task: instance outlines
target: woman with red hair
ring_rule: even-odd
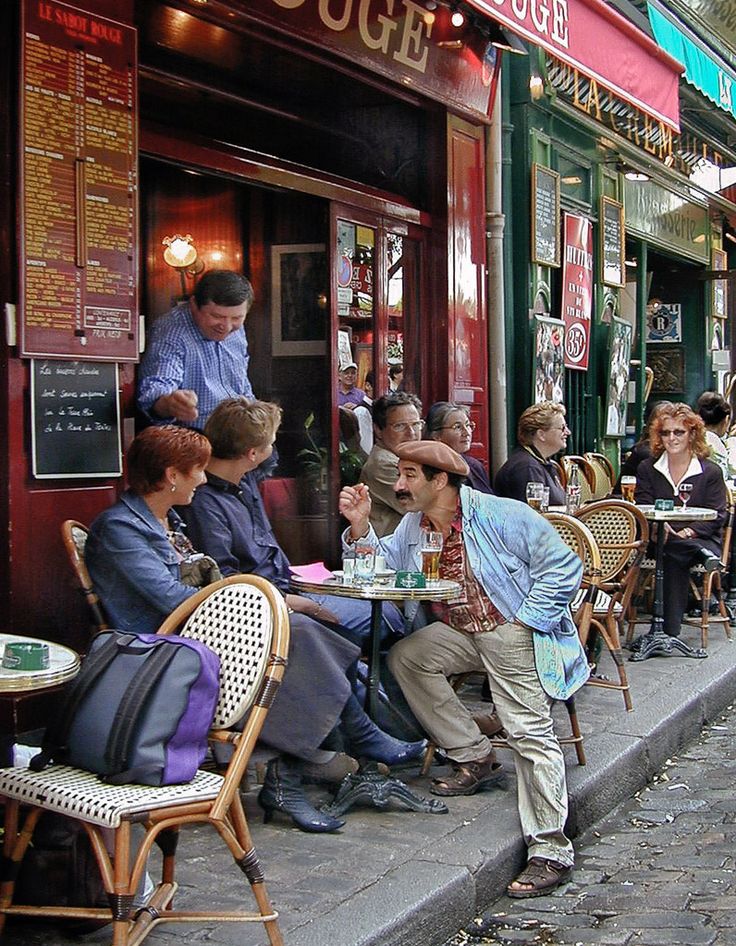
[[[701,562],[708,571],[720,568],[721,542],[727,507],[727,492],[720,468],[708,459],[710,448],[706,445],[704,421],[685,404],[665,402],[659,405],[650,422],[649,433],[652,456],[640,464],[637,471],[636,503],[654,503],[656,499],[673,499],[676,506],[687,504],[715,509],[719,515],[713,520],[663,524],[668,535],[664,549],[664,632],[671,636],[679,637],[683,615],[687,606],[690,566]]]

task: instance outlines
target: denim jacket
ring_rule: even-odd
[[[118,502],[97,516],[91,526],[85,552],[85,559],[95,590],[99,596],[112,626],[122,630],[149,633],[155,632],[164,619],[185,599],[196,593],[197,589],[181,583],[178,558],[162,527],[142,497],[127,490]],[[173,528],[180,528],[180,518],[172,510],[168,517]]]
[[[545,518],[523,503],[484,494],[463,486],[460,491],[463,536],[469,567],[504,618],[530,627],[533,632],[537,668],[544,691],[554,699],[567,699],[588,679],[589,667],[570,614],[569,601],[579,586],[582,573],[582,562],[562,541]],[[366,541],[377,546],[386,559],[387,567],[399,570],[421,570],[421,512],[406,513],[393,535],[379,539],[371,529]],[[418,610],[418,601],[405,605],[406,616],[413,620]],[[344,537],[344,550],[350,548]]]

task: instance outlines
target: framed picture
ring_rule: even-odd
[[[613,317],[611,325],[606,410],[606,437],[624,437],[626,433],[626,419],[628,403],[628,387],[633,328],[630,322]]]
[[[654,373],[652,392],[658,394],[682,394],[685,389],[685,363],[684,346],[678,345],[662,346],[647,352],[647,360]]]
[[[531,186],[531,257],[533,262],[555,267],[560,267],[560,177],[558,173],[535,163],[532,167]]]
[[[534,315],[535,338],[533,374],[533,402],[552,401],[556,403],[562,403],[564,399],[564,344],[565,326],[562,320]]]
[[[600,200],[600,224],[599,228],[600,240],[601,281],[606,285],[614,287],[623,287],[625,283],[625,238],[623,204],[604,196]]]
[[[727,301],[728,279],[713,279],[712,302],[713,316],[719,319],[723,319],[727,318]],[[712,257],[712,266],[713,270],[728,270],[727,256],[726,251],[719,249],[714,249]]]
[[[646,340],[647,344],[654,343],[661,343],[682,342],[681,303],[664,303],[657,299],[652,299],[647,305],[646,311],[647,329]]]
[[[274,356],[306,356],[323,355],[326,350],[326,336],[328,317],[327,301],[329,288],[325,244],[287,244],[271,246],[271,296],[272,352]]]

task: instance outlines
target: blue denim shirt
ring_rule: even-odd
[[[463,538],[472,571],[493,603],[508,621],[516,621],[533,629],[536,665],[544,690],[554,699],[567,699],[589,678],[589,667],[570,614],[569,602],[579,586],[582,574],[582,562],[562,541],[549,523],[539,514],[523,503],[481,493],[464,486],[460,490]],[[371,527],[367,541],[380,547],[390,568],[421,571],[421,512],[406,513],[393,535],[378,539]],[[418,609],[418,602],[406,602],[405,611],[410,614]]]
[[[175,608],[199,589],[180,583],[178,558],[162,527],[142,497],[127,490],[117,503],[97,516],[91,525],[85,553],[85,559],[95,590],[101,599],[111,625],[122,630],[152,634]],[[180,518],[172,511],[168,516],[173,529],[180,525]]]

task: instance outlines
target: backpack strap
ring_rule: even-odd
[[[46,729],[41,752],[32,758],[29,763],[29,768],[34,771],[40,771],[52,761],[62,757],[67,746],[69,732],[79,706],[115,658],[121,648],[131,645],[137,640],[135,635],[109,630],[109,639],[85,659],[82,670],[68,685],[61,711]]]
[[[126,770],[132,741],[139,726],[140,718],[146,707],[149,698],[169,665],[176,655],[177,647],[162,637],[161,642],[146,659],[141,671],[131,683],[122,697],[113,720],[104,755],[105,765],[108,775],[103,780],[110,781],[114,778],[119,785],[133,780],[134,770]]]

